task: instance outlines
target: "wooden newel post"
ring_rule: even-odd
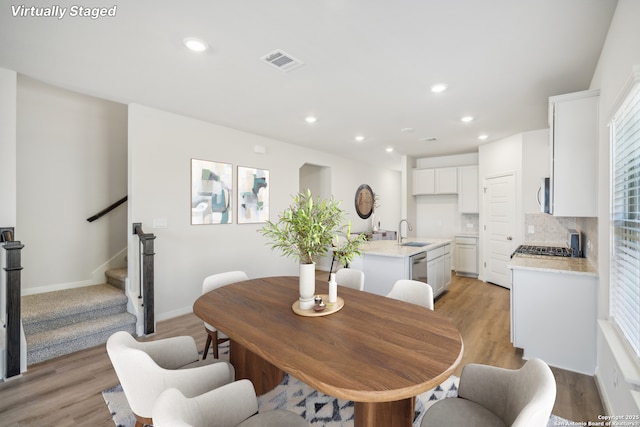
[[[143,240],[143,296],[144,316],[144,334],[150,334],[154,332],[154,325],[155,321],[154,314],[154,255],[154,243],[155,235],[151,234],[145,234]]]
[[[21,250],[24,246],[18,241],[5,242],[3,246],[6,251],[6,266],[4,269],[6,272],[6,290],[7,298],[6,305],[7,319],[6,342],[7,350],[6,377],[9,378],[21,374],[20,364],[21,310]]]

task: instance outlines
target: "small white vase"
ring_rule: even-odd
[[[300,309],[310,309],[314,307],[315,285],[315,263],[307,264],[301,263],[299,271],[299,301]]]

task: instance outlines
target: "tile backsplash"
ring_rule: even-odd
[[[595,266],[598,262],[597,252],[598,234],[598,218],[592,218],[556,217],[546,214],[537,213],[533,214],[525,214],[525,244],[541,244],[551,246],[566,246],[567,229],[575,229],[580,232],[582,240],[582,248],[583,256],[589,259],[590,263]],[[529,226],[533,226],[534,233],[529,233]]]
[[[461,233],[479,233],[479,214],[461,214]]]
[[[577,218],[577,229],[581,231],[582,235],[582,247],[584,255],[594,267],[598,265],[598,218],[594,217],[590,217],[588,218]]]
[[[549,246],[566,246],[567,229],[576,229],[576,218],[572,217],[555,217],[547,214],[539,213],[529,213],[525,215],[525,244],[543,244]],[[533,233],[531,233],[531,227],[533,227]]]

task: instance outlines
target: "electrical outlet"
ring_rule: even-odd
[[[473,228],[473,224],[471,223],[467,223],[466,226],[468,228]]]

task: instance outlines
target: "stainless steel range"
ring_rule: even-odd
[[[572,251],[570,248],[566,247],[538,246],[536,245],[519,245],[511,256],[512,257],[517,254],[529,255],[544,256],[567,257],[572,257]]]

